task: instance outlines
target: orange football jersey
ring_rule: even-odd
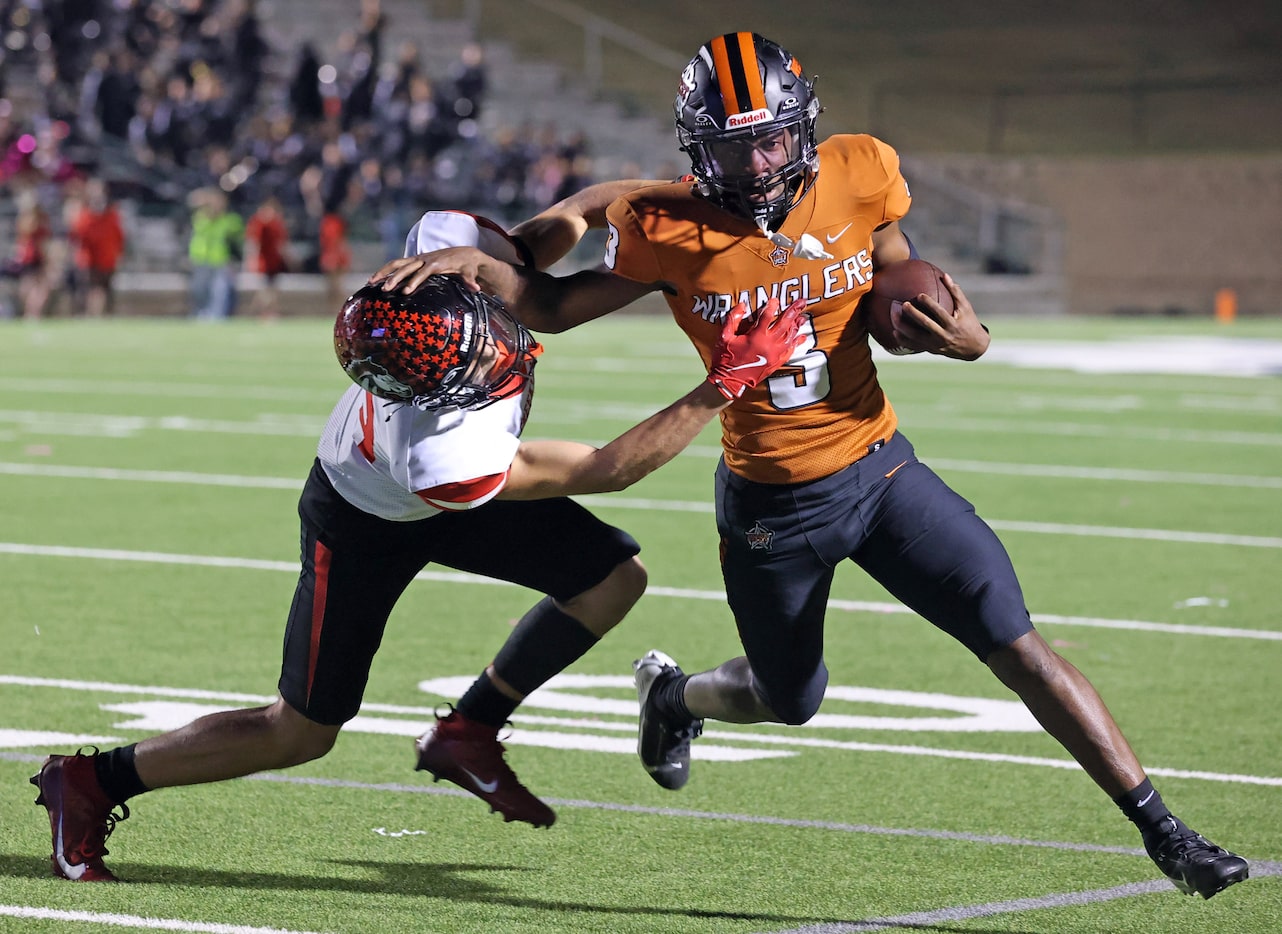
[[[785,366],[721,414],[726,465],[740,476],[763,483],[805,482],[830,475],[865,455],[871,445],[891,437],[897,419],[877,380],[866,333],[856,312],[860,297],[871,287],[873,230],[906,214],[912,200],[893,148],[869,135],[836,135],[819,144],[819,170],[813,187],[778,231],[796,244],[807,234],[831,257],[805,260],[767,238],[752,222],[735,217],[696,194],[688,183],[640,189],[611,204],[605,263],[615,273],[638,282],[666,282],[677,290],[665,296],[677,323],[692,341],[707,367],[727,311],[742,300],[755,309],[777,296],[783,306],[805,296],[809,315],[808,339]]]

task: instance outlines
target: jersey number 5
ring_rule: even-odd
[[[779,368],[765,383],[772,405],[778,410],[789,410],[804,407],[823,400],[830,392],[830,377],[827,354],[818,349],[812,321],[807,318],[802,328],[805,340],[789,363]]]

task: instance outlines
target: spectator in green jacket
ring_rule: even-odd
[[[236,301],[235,282],[236,270],[243,252],[244,221],[239,214],[229,210],[226,195],[216,187],[195,190],[187,200],[192,210],[188,255],[191,269],[190,288],[190,313],[195,317],[205,319],[224,319],[231,316]]]

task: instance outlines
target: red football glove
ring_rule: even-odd
[[[727,399],[736,400],[747,390],[755,387],[788,360],[806,338],[799,332],[806,303],[804,298],[798,299],[780,313],[778,298],[772,298],[753,316],[745,302],[741,302],[728,313],[718,343],[714,349],[708,378]]]

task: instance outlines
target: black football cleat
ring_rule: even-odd
[[[690,743],[702,733],[703,720],[695,719],[682,723],[674,723],[658,711],[652,700],[655,686],[669,679],[681,676],[683,672],[674,660],[659,650],[650,650],[643,658],[634,661],[634,679],[638,694],[639,707],[638,754],[644,767],[656,783],[670,790],[680,789],[688,782],[690,769]]]
[[[1170,830],[1162,837],[1146,843],[1147,852],[1157,866],[1181,892],[1190,895],[1199,894],[1206,900],[1229,887],[1248,878],[1249,868],[1246,860],[1212,843],[1169,816],[1162,821],[1170,824]]]

